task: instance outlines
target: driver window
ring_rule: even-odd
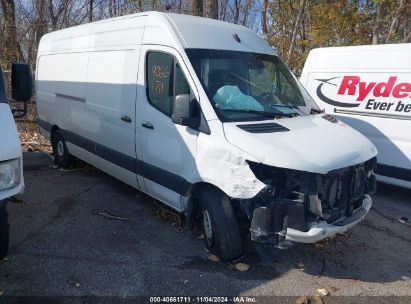
[[[190,88],[188,83],[179,64],[177,63],[176,62],[175,79],[175,96],[183,94],[190,94]]]
[[[150,104],[161,112],[170,117],[171,117],[173,109],[175,97],[181,94],[190,94],[190,88],[188,83],[179,64],[176,61],[175,57],[169,54],[158,52],[150,52],[147,56],[146,73],[147,93],[147,97]]]

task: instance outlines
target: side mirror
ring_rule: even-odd
[[[30,65],[21,63],[13,63],[12,66],[11,84],[12,88],[12,98],[17,101],[26,102],[30,100],[32,96],[33,88],[33,80],[32,71]]]
[[[180,94],[182,95],[177,95],[175,101],[173,110],[172,119],[173,123],[178,124],[192,128],[197,128],[200,126],[200,122],[201,118],[198,112],[198,103],[196,99],[191,99],[190,94]]]

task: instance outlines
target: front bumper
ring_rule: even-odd
[[[333,223],[329,224],[324,221],[318,223],[314,223],[307,232],[299,231],[291,228],[287,228],[286,240],[303,243],[314,243],[339,233],[343,233],[358,223],[363,220],[370,210],[372,205],[372,201],[370,195],[365,195],[361,207],[357,208],[350,217],[344,217],[340,219]]]
[[[23,176],[21,176],[21,181],[19,185],[15,187],[4,191],[0,191],[0,200],[7,200],[7,198],[14,196],[18,194],[22,194],[24,191],[24,183]]]

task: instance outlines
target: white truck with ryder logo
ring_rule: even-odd
[[[317,104],[366,136],[374,143],[379,152],[378,165],[376,171],[377,176],[380,181],[404,187],[411,189],[411,49],[411,43],[405,44],[375,45],[322,48],[312,50],[307,59],[300,80],[307,89]]]
[[[22,155],[20,142],[13,115],[14,114],[18,117],[23,117],[26,113],[26,102],[24,105],[24,111],[16,110],[12,111],[8,102],[2,70],[0,69],[0,132],[1,136],[0,143],[0,259],[4,258],[8,252],[9,240],[9,229],[7,209],[7,202],[8,198],[22,192],[24,188]],[[16,101],[27,102],[31,98],[33,86],[31,70],[29,66],[24,64],[12,64],[12,77],[11,81],[12,91],[12,98]]]

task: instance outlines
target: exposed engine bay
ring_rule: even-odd
[[[376,156],[364,163],[328,172],[327,174],[319,174],[273,167],[253,162],[249,162],[250,167],[256,177],[267,185],[257,196],[251,199],[240,200],[241,208],[251,223],[250,231],[252,240],[259,242],[277,245],[285,239],[287,228],[305,232],[309,230],[314,223],[324,222],[331,224],[352,216],[354,211],[361,207],[365,195],[376,193],[376,178],[374,174],[377,164]]]

